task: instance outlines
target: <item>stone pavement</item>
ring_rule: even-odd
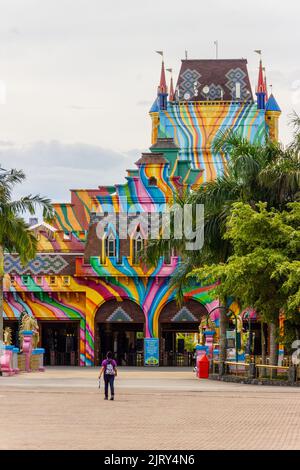
[[[148,369],[120,368],[116,384],[116,401],[103,401],[103,390],[97,388],[97,370],[92,368],[48,368],[45,373],[22,374],[14,377],[0,378],[0,449],[156,449],[160,450],[209,449],[300,449],[300,388],[256,386],[197,380],[190,369]]]

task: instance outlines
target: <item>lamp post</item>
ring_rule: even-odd
[[[252,349],[251,332],[251,311],[248,310],[245,314],[244,319],[245,317],[248,321],[248,325],[249,341],[249,355],[251,358]]]
[[[236,361],[238,364],[238,329],[237,324],[238,320],[236,315],[235,314],[232,310],[228,309],[229,316],[226,312],[226,317],[227,315],[228,319],[234,319],[235,323],[235,345],[236,357]]]

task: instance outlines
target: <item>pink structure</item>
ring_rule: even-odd
[[[32,352],[33,347],[32,343],[33,337],[33,332],[31,331],[24,331],[21,333],[23,337],[23,343],[22,347],[23,353],[25,356],[25,368],[26,372],[30,372],[31,371],[30,364],[30,360]]]
[[[2,373],[9,376],[14,375],[13,360],[13,346],[4,346],[4,352],[0,357],[0,365]]]
[[[19,349],[15,347],[13,347],[13,357],[12,361],[13,369],[14,373],[16,374],[20,372],[18,365],[18,359]]]
[[[209,360],[211,361],[213,358],[213,343],[215,332],[213,331],[205,331],[204,336],[205,334],[205,346],[207,347],[208,353],[207,355]]]

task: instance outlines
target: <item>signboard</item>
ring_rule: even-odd
[[[227,345],[227,360],[239,361],[238,360],[238,359],[241,347],[241,335],[239,332],[233,331],[229,331],[229,329],[226,333]]]
[[[229,329],[226,333],[227,345],[227,360],[230,361],[235,361],[236,359],[236,336],[235,331],[229,331]]]
[[[144,341],[144,365],[147,366],[158,366],[159,364],[159,339],[157,338],[145,338]]]

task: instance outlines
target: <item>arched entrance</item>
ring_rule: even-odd
[[[194,343],[198,342],[199,326],[202,318],[207,315],[207,311],[205,307],[197,301],[189,300],[180,307],[177,305],[176,301],[172,301],[165,305],[161,312],[159,319],[159,335],[161,339],[160,344],[160,363],[164,366],[192,366],[193,362],[193,355]]]
[[[135,366],[143,366],[143,343],[145,323],[145,319],[143,311],[137,304],[129,300],[124,300],[120,302],[112,300],[104,303],[98,310],[95,317],[95,365],[99,365],[106,356],[107,351],[112,351],[117,361],[118,365]]]

